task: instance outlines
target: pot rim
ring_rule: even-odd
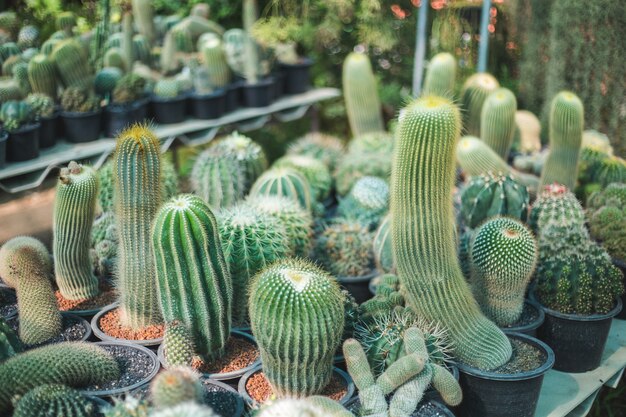
[[[521,339],[525,342],[533,345],[543,351],[546,357],[542,365],[535,369],[528,371],[511,374],[504,374],[481,370],[466,364],[455,362],[454,364],[458,368],[460,373],[464,373],[471,376],[486,380],[505,381],[520,381],[532,379],[542,376],[554,366],[555,360],[555,355],[552,349],[545,343],[538,339],[522,333],[507,333],[506,336],[510,339],[512,338]]]
[[[430,403],[438,410],[436,411],[445,412],[446,417],[454,417],[454,415],[450,409],[444,404],[436,400],[431,398],[423,397],[421,401],[417,404],[419,405],[425,403]],[[360,403],[360,399],[359,395],[355,395],[354,397],[347,402],[344,406],[348,410],[351,405],[357,401]],[[417,410],[416,408],[411,415],[412,416]]]
[[[180,93],[176,97],[170,98],[165,98],[157,96],[153,94],[151,94],[150,99],[151,102],[160,104],[162,103],[166,104],[175,103],[181,103],[188,99],[189,95],[187,92],[182,92]]]
[[[263,88],[268,87],[274,84],[275,80],[272,76],[269,76],[264,78],[257,80],[257,82],[253,84],[248,82],[245,80],[242,84],[243,88],[253,89],[258,88]]]
[[[572,321],[585,322],[600,321],[613,318],[622,310],[622,300],[618,297],[616,298],[616,302],[614,308],[606,314],[596,314],[586,315],[563,313],[552,309],[542,304],[535,294],[534,289],[528,292],[530,300],[536,302],[546,314],[560,319]]]
[[[147,346],[154,346],[159,344],[163,341],[163,337],[153,339],[139,340],[123,339],[114,337],[107,334],[99,327],[99,320],[103,315],[112,310],[119,307],[119,302],[115,302],[101,308],[99,312],[95,314],[91,320],[91,325],[94,335],[104,342],[126,342],[134,345]]]
[[[346,283],[350,284],[353,283],[360,283],[368,281],[368,282],[380,274],[377,268],[374,267],[371,272],[365,275],[359,276],[337,276],[337,279],[341,284]]]
[[[523,325],[514,326],[506,327],[500,327],[506,333],[523,333],[527,331],[535,330],[541,326],[545,319],[545,312],[536,300],[525,299],[523,303],[530,306],[537,311],[538,315],[537,319],[529,324]]]
[[[311,67],[314,63],[313,59],[308,56],[299,56],[300,61],[299,62],[294,64],[288,63],[279,62],[279,67],[286,68],[300,68]]]
[[[4,132],[7,133],[7,138],[12,135],[17,134],[29,133],[36,130],[40,128],[41,123],[38,121],[35,121],[22,125],[17,129],[13,131],[9,132],[3,129]]]
[[[225,87],[227,88],[218,88],[214,89],[211,93],[199,93],[195,91],[195,90],[189,93],[189,97],[194,100],[201,100],[206,99],[219,98],[226,95],[227,89],[229,86]]]

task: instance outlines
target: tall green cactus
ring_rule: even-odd
[[[161,201],[161,156],[158,138],[145,126],[135,125],[121,133],[117,139],[114,163],[114,174],[115,212],[119,237],[117,283],[120,305],[122,325],[137,329],[153,324],[162,322],[158,303],[151,237],[151,225]]]
[[[345,103],[351,130],[353,136],[358,136],[364,133],[375,132],[381,132],[385,130],[382,115],[382,109],[378,93],[376,80],[373,73],[371,64],[368,55],[357,53],[351,53],[346,58],[343,65],[342,80]]]
[[[58,308],[51,281],[52,269],[52,260],[45,246],[39,241],[31,237],[20,236],[12,239],[5,243],[0,250],[0,275],[6,284],[14,288],[17,294],[18,308],[20,314],[19,329],[19,334],[22,341],[27,344],[38,344],[46,341],[60,334],[62,327],[62,320]]]
[[[505,88],[499,88],[487,96],[483,104],[481,115],[480,134],[481,139],[495,151],[502,159],[506,161],[513,142],[516,127],[515,118],[515,114],[517,110],[517,102],[514,94],[509,90]]]
[[[222,251],[217,223],[213,214],[207,205],[197,196],[185,194],[173,198],[161,207],[155,218],[152,234],[156,273],[158,281],[158,293],[163,317],[167,323],[177,319],[186,324],[191,331],[197,352],[208,358],[212,358],[220,356],[230,335],[231,313],[233,293],[232,282]]]
[[[468,135],[479,136],[481,131],[481,117],[483,104],[488,95],[500,87],[499,83],[491,74],[485,73],[480,73],[470,76],[464,83],[460,94],[461,106],[463,117],[463,132]]]
[[[565,91],[556,95],[552,101],[550,113],[549,128],[550,152],[542,170],[541,181],[541,187],[555,182],[564,185],[570,189],[575,188],[578,170],[578,162],[582,139],[584,124],[583,105],[579,98],[573,93]]]
[[[423,95],[436,95],[445,97],[454,98],[454,92],[457,66],[456,59],[449,53],[442,52],[437,54],[430,61],[426,73],[423,89]]]
[[[344,327],[343,298],[338,283],[327,273],[305,260],[284,259],[267,268],[256,276],[251,287],[249,302],[251,325],[260,349],[264,373],[278,397],[303,397],[319,393],[331,380],[333,357],[340,342]]]
[[[89,68],[88,58],[82,45],[76,39],[68,39],[58,44],[54,49],[51,55],[51,59],[57,69],[57,73],[65,87],[84,87],[88,86],[92,74]]]
[[[98,184],[95,171],[91,168],[72,161],[67,167],[61,170],[55,198],[53,228],[54,237],[53,244],[53,251],[55,255],[55,275],[57,284],[63,297],[72,300],[89,299],[99,294],[99,283],[92,270],[92,264],[89,254],[92,224],[94,219]]]
[[[306,178],[296,170],[289,168],[272,168],[264,173],[255,181],[249,195],[254,197],[267,196],[282,196],[293,200],[299,203],[302,208],[311,212],[311,190],[308,182]]]
[[[68,416],[79,417],[93,417],[97,416],[95,404],[89,400],[77,390],[61,384],[46,384],[35,388],[24,395],[17,403],[12,417]]]
[[[482,314],[463,276],[457,259],[451,193],[454,181],[454,151],[461,127],[459,110],[449,100],[433,96],[427,96],[413,102],[406,107],[397,127],[397,139],[392,172],[391,194],[392,240],[399,278],[407,291],[407,302],[421,316],[446,328],[454,348],[454,353],[461,361],[482,369],[491,369],[499,366],[509,360],[512,350],[510,343],[504,334]]]
[[[473,286],[474,294],[484,313],[501,327],[512,325],[519,319],[522,313],[525,293],[535,270],[538,252],[535,240],[531,232],[523,223],[511,218],[499,217],[486,222],[478,229],[471,245],[471,281]]]
[[[216,88],[222,88],[227,86],[231,80],[231,72],[226,59],[221,39],[217,35],[213,35],[202,42],[199,49],[202,54],[203,64],[207,68],[209,83]]]
[[[155,41],[156,33],[154,22],[154,8],[151,0],[131,0],[133,16],[138,30],[146,39],[150,45]]]

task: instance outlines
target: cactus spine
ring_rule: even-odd
[[[217,223],[213,214],[207,205],[197,196],[187,194],[175,197],[161,207],[155,219],[152,236],[155,259],[155,269],[158,280],[158,291],[163,318],[168,322],[180,319],[191,331],[198,353],[210,358],[221,355],[230,333],[230,323],[232,303],[232,282],[221,247]]]
[[[350,53],[346,58],[343,65],[343,88],[346,107],[351,130],[353,136],[358,136],[364,133],[375,132],[381,132],[385,130],[382,115],[382,109],[377,89],[377,85],[368,56],[364,54],[354,53]]]
[[[343,298],[337,283],[330,275],[307,261],[287,259],[279,261],[256,276],[251,287],[249,304],[251,325],[260,349],[264,372],[277,395],[281,397],[303,397],[319,393],[330,381],[332,370],[332,358],[340,342],[344,327]]]
[[[513,142],[516,127],[515,118],[515,113],[517,110],[517,102],[514,94],[509,90],[505,88],[499,88],[490,94],[484,102],[481,114],[480,135],[481,139],[495,151],[502,159],[506,161]]]
[[[550,114],[549,127],[550,152],[542,170],[541,187],[555,182],[564,185],[570,189],[574,189],[577,177],[579,156],[584,122],[583,105],[579,98],[573,93],[564,91],[556,95],[552,102]]]
[[[119,236],[117,283],[119,294],[121,321],[123,325],[136,329],[161,322],[158,304],[151,237],[151,224],[161,201],[161,162],[159,141],[147,127],[135,125],[120,134],[117,140],[114,164],[114,178],[115,212]]]
[[[483,104],[489,94],[498,89],[500,86],[497,80],[491,74],[485,73],[480,73],[470,76],[463,85],[461,93],[461,105],[463,117],[463,131],[468,135],[479,136],[481,132],[481,117]]]
[[[51,55],[51,59],[54,63],[58,74],[62,81],[65,87],[86,87],[89,83],[91,75],[88,64],[88,58],[82,45],[76,40],[72,39],[68,39],[58,44],[54,49]]]
[[[164,354],[167,366],[191,366],[195,352],[195,345],[190,332],[185,324],[177,320],[173,321],[174,322],[167,323],[164,335],[163,345],[164,349]]]
[[[45,94],[52,98],[56,98],[57,94],[57,85],[56,70],[54,64],[44,54],[39,54],[31,59],[28,65],[28,78],[33,92]]]
[[[99,293],[99,283],[92,270],[92,264],[89,254],[91,235],[91,230],[94,217],[98,184],[95,172],[92,168],[80,165],[73,161],[66,168],[62,169],[57,186],[54,209],[54,230],[53,251],[55,255],[55,270],[56,282],[63,297],[72,300],[92,298]]]
[[[423,93],[425,95],[435,95],[452,98],[454,97],[454,91],[456,76],[456,59],[449,53],[439,53],[431,59],[427,70],[424,82]]]
[[[390,215],[386,215],[382,220],[374,236],[373,244],[372,245],[376,267],[379,271],[387,273],[395,271],[395,262],[393,258],[393,252],[391,240],[391,219]]]
[[[440,324],[447,330],[454,349],[454,353],[461,361],[482,369],[496,368],[509,360],[513,349],[504,334],[482,314],[463,276],[457,259],[453,215],[450,197],[454,179],[454,150],[460,130],[460,112],[449,100],[431,95],[417,100],[406,107],[397,127],[397,138],[392,173],[391,196],[392,240],[399,278],[407,291],[407,302],[419,315],[436,324]]]
[[[12,417],[32,417],[55,416],[92,417],[97,414],[95,405],[75,389],[59,384],[45,384],[33,389],[27,393],[18,401]]]

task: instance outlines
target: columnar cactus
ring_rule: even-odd
[[[220,141],[210,150],[223,157],[226,156],[232,157],[238,166],[244,177],[245,185],[245,191],[247,192],[258,177],[267,169],[268,165],[267,159],[262,148],[250,138],[235,132]]]
[[[76,25],[77,22],[76,17],[73,12],[62,12],[57,15],[56,21],[56,29],[65,32],[67,37],[73,37],[73,29]]]
[[[391,239],[391,216],[387,215],[382,220],[374,236],[372,247],[373,247],[374,259],[376,266],[379,271],[388,273],[395,270],[395,262],[393,258],[393,251]]]
[[[94,219],[98,184],[95,171],[91,168],[72,161],[67,168],[63,168],[60,174],[55,197],[53,228],[54,237],[53,244],[53,252],[55,256],[55,277],[61,293],[66,299],[75,300],[92,298],[99,293],[99,283],[92,270],[92,264],[89,254],[92,224]]]
[[[199,403],[203,402],[205,389],[199,378],[199,374],[195,372],[192,368],[182,366],[180,367],[172,367],[158,374],[150,385],[150,394],[153,405],[157,408],[171,407],[184,402],[190,401]]]
[[[365,176],[356,181],[349,193],[344,198],[340,200],[338,208],[338,214],[343,217],[356,220],[368,228],[373,229],[377,227],[380,222],[382,217],[387,213],[389,205],[389,185],[384,179],[377,177]]]
[[[529,195],[527,189],[509,175],[497,174],[490,171],[483,175],[472,177],[461,193],[461,214],[466,226],[473,229],[477,227],[487,219],[498,215],[507,216],[526,221],[529,207]]]
[[[69,39],[58,44],[54,49],[51,55],[51,59],[56,67],[57,72],[65,87],[84,87],[88,85],[91,75],[88,64],[88,58],[84,49],[78,41],[73,39]]]
[[[5,320],[0,316],[0,363],[5,360],[23,351],[24,347],[17,335]]]
[[[193,358],[195,354],[195,345],[189,328],[183,323],[177,320],[166,324],[163,343],[165,360],[166,360],[167,366],[191,366]]]
[[[457,66],[456,59],[449,53],[439,53],[430,60],[426,73],[423,89],[423,95],[435,95],[452,98],[454,97],[454,92]]]
[[[311,189],[306,178],[296,170],[289,168],[271,168],[263,173],[254,183],[250,192],[250,196],[254,197],[269,196],[282,196],[298,202],[301,207],[310,212],[312,207],[311,196]]]
[[[132,7],[132,11],[135,22],[139,32],[145,37],[149,44],[155,41],[156,31],[154,21],[154,10],[152,1],[148,0],[131,0]]]
[[[39,241],[31,237],[20,236],[12,239],[5,243],[0,250],[0,275],[4,282],[16,290],[20,316],[19,329],[19,334],[22,341],[27,344],[36,344],[44,342],[60,334],[62,327],[62,320],[58,308],[51,281],[52,269],[52,260],[45,246]]]
[[[125,72],[129,70],[129,66],[125,59],[122,49],[118,47],[111,47],[104,54],[102,62],[104,67],[116,68],[122,72]]]
[[[76,417],[92,417],[96,416],[96,407],[94,403],[89,400],[77,390],[61,384],[46,384],[35,388],[27,393],[17,402],[13,415],[15,417],[61,416],[66,415]]]
[[[516,126],[515,119],[515,114],[517,110],[517,102],[515,96],[509,89],[503,88],[499,88],[487,96],[483,104],[481,115],[480,132],[480,138],[496,152],[503,160],[507,160],[507,158],[513,142]]]
[[[199,197],[187,194],[174,197],[160,208],[155,218],[152,234],[152,239],[160,305],[164,320],[168,322],[178,320],[185,324],[191,332],[198,353],[210,358],[221,355],[230,334],[230,322],[233,293],[232,282],[222,251],[217,223],[211,210]]]
[[[382,115],[382,109],[377,89],[377,85],[368,55],[357,53],[351,53],[346,58],[343,65],[343,87],[345,103],[351,130],[354,137],[369,132],[380,132],[385,130]]]
[[[584,211],[580,203],[576,198],[575,195],[564,186],[559,184],[554,184],[544,187],[541,193],[533,204],[528,222],[532,229],[537,233],[541,233],[543,228],[551,223],[557,223],[563,225],[568,224],[582,226],[585,221]]]
[[[202,152],[198,157],[194,163],[190,178],[191,188],[195,192],[214,209],[231,206],[243,197],[245,192],[245,178],[232,156],[223,156],[215,153],[210,149]]]
[[[32,58],[28,64],[28,78],[33,92],[45,94],[55,99],[57,95],[57,77],[55,65],[46,55],[40,54]]]
[[[296,170],[304,176],[308,182],[311,189],[312,196],[315,200],[322,201],[328,196],[332,185],[332,178],[328,169],[324,163],[311,157],[298,155],[286,155],[274,162],[273,167],[278,168],[290,168]]]
[[[351,220],[341,219],[336,222],[328,226],[317,239],[315,251],[316,258],[334,275],[342,277],[354,277],[363,276],[368,274],[372,271],[373,256],[371,244],[372,236],[368,229],[359,223]]]
[[[231,80],[231,72],[226,59],[221,39],[216,35],[205,38],[199,47],[202,57],[204,66],[208,69],[208,78],[210,85],[216,88],[222,88],[227,86]]]
[[[481,117],[483,104],[489,94],[498,89],[500,86],[497,80],[491,74],[485,73],[478,73],[469,77],[463,85],[460,96],[463,119],[463,132],[468,135],[479,136],[481,131]]]
[[[102,384],[118,378],[120,374],[119,364],[110,354],[103,349],[95,345],[82,342],[64,342],[37,348],[15,356],[0,364],[0,411],[5,412],[10,409],[12,399],[16,396],[22,396],[32,389],[45,384],[63,384],[77,388],[89,386],[95,384]]]
[[[341,139],[331,135],[317,132],[313,132],[305,135],[291,143],[288,148],[288,154],[292,154],[308,156],[322,161],[329,169],[332,173],[344,152],[344,145]]]
[[[552,101],[550,113],[549,128],[550,151],[542,172],[541,185],[544,186],[555,182],[564,185],[572,190],[576,183],[578,168],[578,162],[584,125],[583,105],[580,99],[572,92],[563,91],[556,95]]]
[[[280,397],[304,397],[321,392],[331,379],[333,357],[340,342],[344,327],[343,298],[337,283],[329,274],[304,260],[284,259],[267,268],[256,276],[251,286],[249,304],[251,325],[260,349],[264,373],[268,379],[275,393]]]
[[[157,281],[155,277],[153,254],[151,242],[151,224],[161,202],[161,160],[159,140],[147,127],[136,125],[122,132],[117,139],[114,163],[114,174],[115,214],[119,234],[118,267],[116,283],[119,293],[121,320],[123,325],[136,329],[162,322],[157,299]]]
[[[408,304],[423,318],[444,327],[447,331],[456,356],[463,362],[482,369],[491,369],[499,366],[509,360],[512,350],[510,343],[502,331],[482,314],[463,276],[457,259],[453,216],[450,196],[454,180],[454,149],[461,129],[459,111],[449,100],[433,96],[427,96],[413,102],[405,108],[396,131],[397,139],[392,172],[391,195],[392,239],[398,275],[406,291]]]
[[[511,218],[499,217],[486,222],[476,231],[471,248],[471,281],[473,286],[474,294],[484,313],[501,327],[512,325],[519,320],[522,313],[525,293],[535,269],[537,258],[537,249],[535,240],[531,232],[523,223]]]

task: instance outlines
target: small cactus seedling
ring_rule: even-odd
[[[191,417],[189,416],[198,417],[219,417],[210,407],[192,402],[186,402],[167,408],[161,409],[150,414],[151,417]]]
[[[172,367],[158,374],[150,385],[150,395],[154,406],[159,409],[174,406],[188,401],[197,402],[203,402],[205,389],[199,378],[199,374],[191,368],[182,366],[180,367]]]

